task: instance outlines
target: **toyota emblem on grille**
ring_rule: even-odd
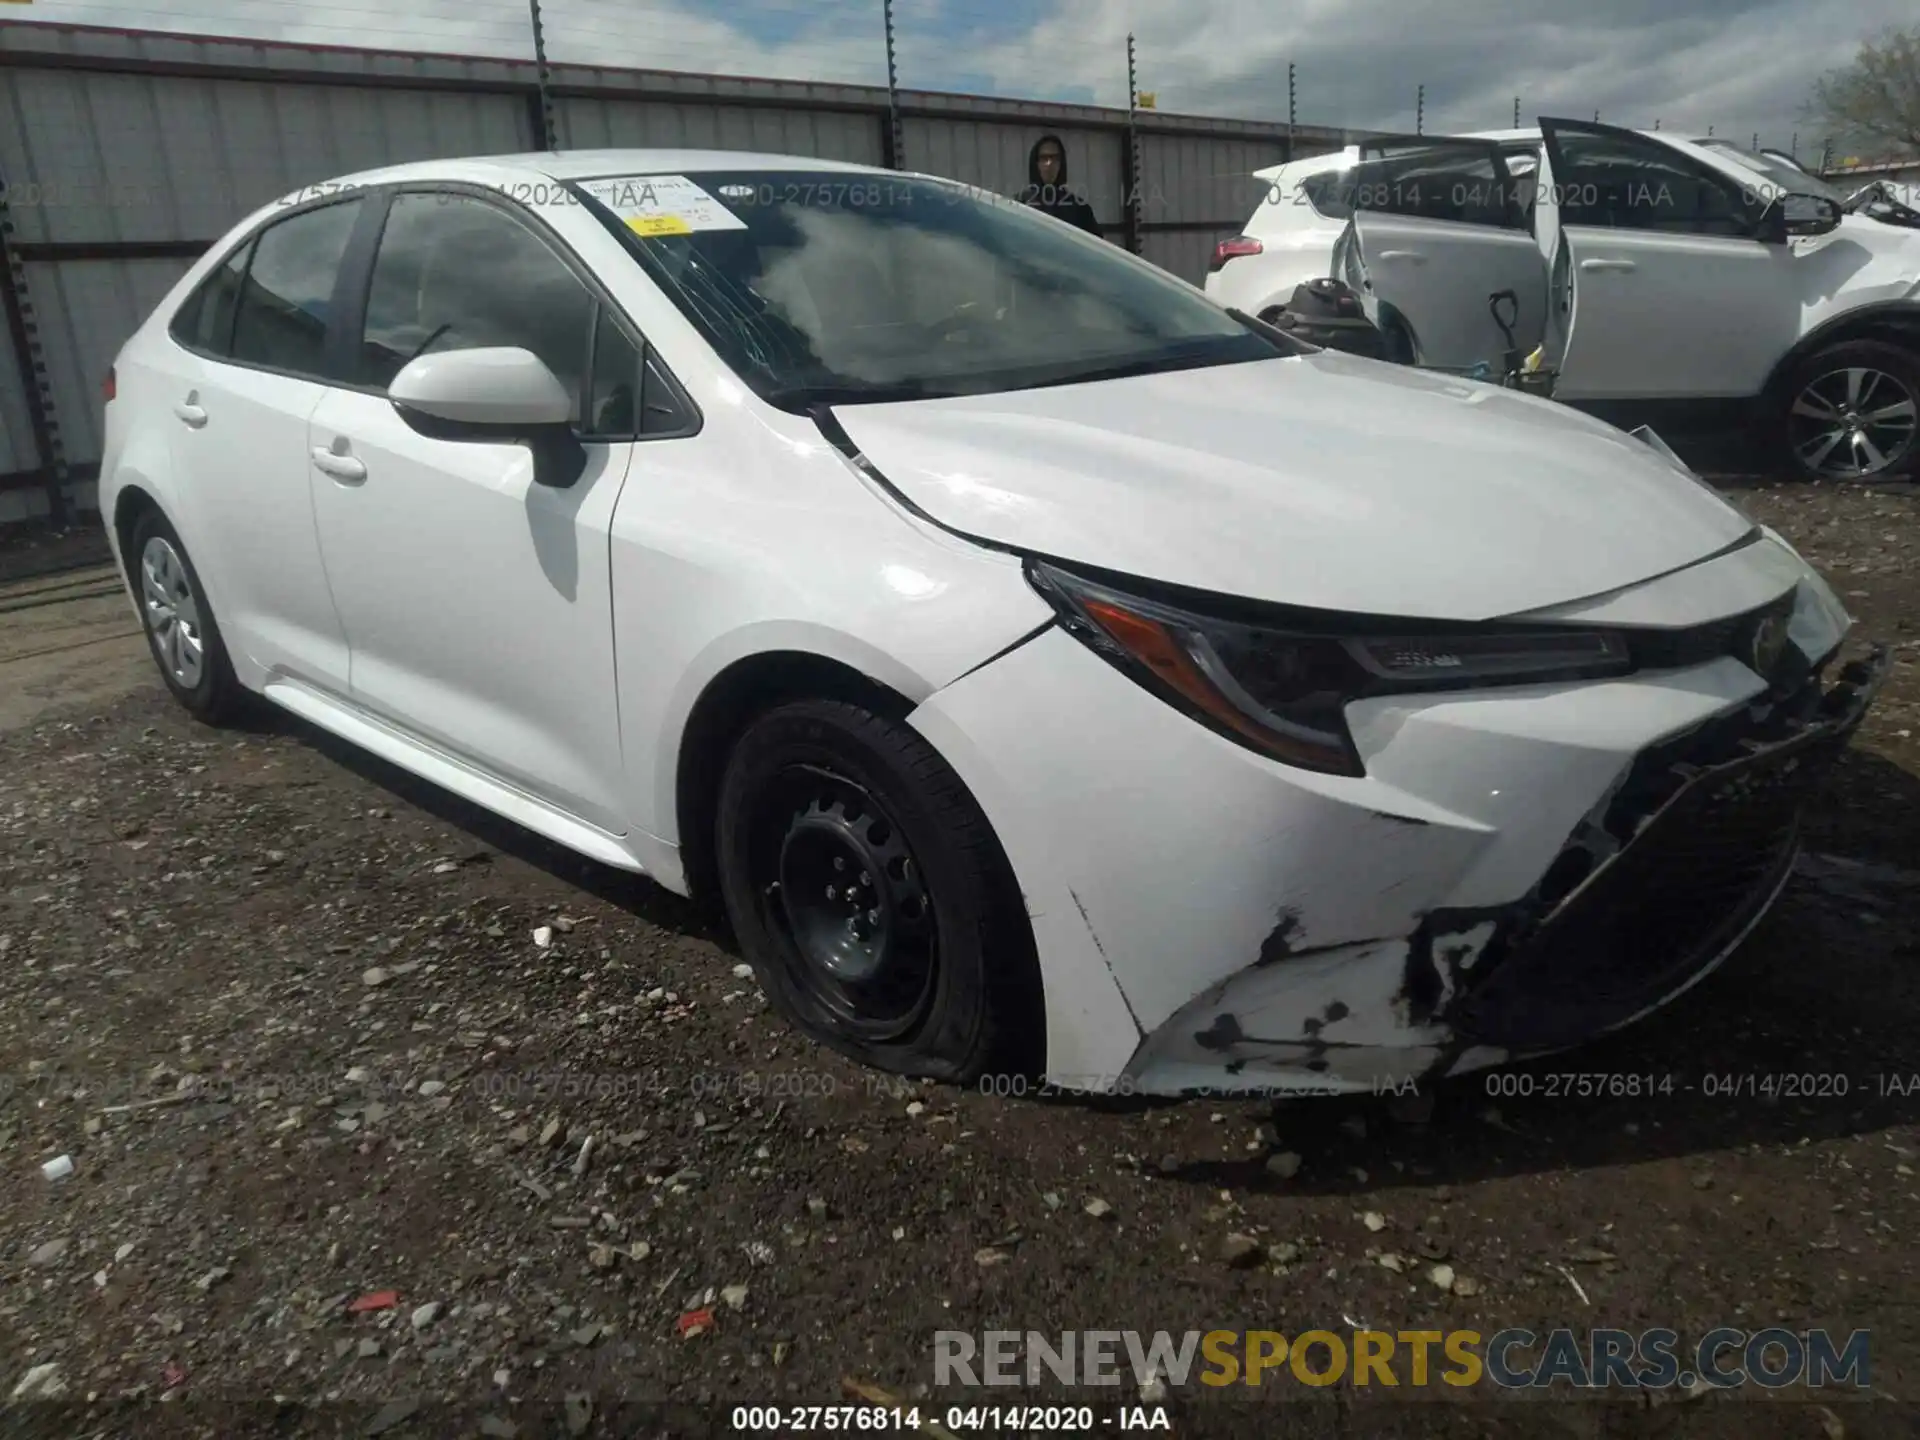
[[[1751,633],[1748,649],[1748,663],[1761,676],[1770,676],[1779,661],[1787,639],[1787,627],[1782,617],[1775,615],[1764,615],[1756,622]]]

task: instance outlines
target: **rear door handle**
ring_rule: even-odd
[[[207,423],[208,415],[204,408],[196,403],[183,402],[174,405],[173,410],[177,418],[192,428],[201,428]]]
[[[351,456],[338,454],[324,447],[315,447],[312,451],[313,462],[316,467],[336,480],[349,483],[361,483],[367,478],[367,471],[364,463]]]
[[[1613,259],[1588,259],[1580,262],[1580,269],[1588,271],[1634,272],[1638,267],[1631,260]]]

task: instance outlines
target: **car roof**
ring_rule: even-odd
[[[608,148],[450,157],[404,163],[337,177],[328,185],[345,187],[468,178],[541,178],[558,181],[645,174],[685,174],[718,170],[822,171],[864,174],[899,174],[878,167],[812,157],[739,150],[671,148]]]

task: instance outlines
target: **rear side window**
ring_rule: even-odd
[[[1347,174],[1340,171],[1324,171],[1306,178],[1300,185],[1301,192],[1312,207],[1322,218],[1345,219],[1351,215],[1351,207],[1344,192]]]
[[[210,355],[225,356],[229,353],[237,304],[253,245],[248,241],[204,280],[177,312],[169,328],[174,339],[185,347]]]
[[[255,243],[238,304],[230,354],[235,361],[318,379],[325,377],[325,357],[329,310],[340,266],[362,204],[358,199],[297,214],[267,227]]]
[[[1519,227],[1521,212],[1513,186],[1492,150],[1435,147],[1363,161],[1349,174],[1345,198],[1354,208],[1408,217],[1496,227]]]

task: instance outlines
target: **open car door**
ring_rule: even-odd
[[[1794,252],[1769,210],[1770,194],[1654,136],[1600,123],[1541,117],[1558,228],[1553,267],[1555,322],[1547,353],[1558,369],[1556,398],[1571,401],[1746,399],[1759,394],[1773,366],[1801,334],[1802,302]]]
[[[1496,143],[1469,139],[1415,137],[1362,142],[1357,163],[1343,182],[1352,217],[1341,243],[1343,277],[1361,293],[1376,324],[1403,331],[1418,365],[1463,370],[1484,362],[1499,373],[1510,344],[1489,306],[1494,295],[1511,294],[1501,314],[1512,323],[1512,345],[1524,356],[1544,338],[1547,286],[1546,261],[1531,233],[1526,207]]]

